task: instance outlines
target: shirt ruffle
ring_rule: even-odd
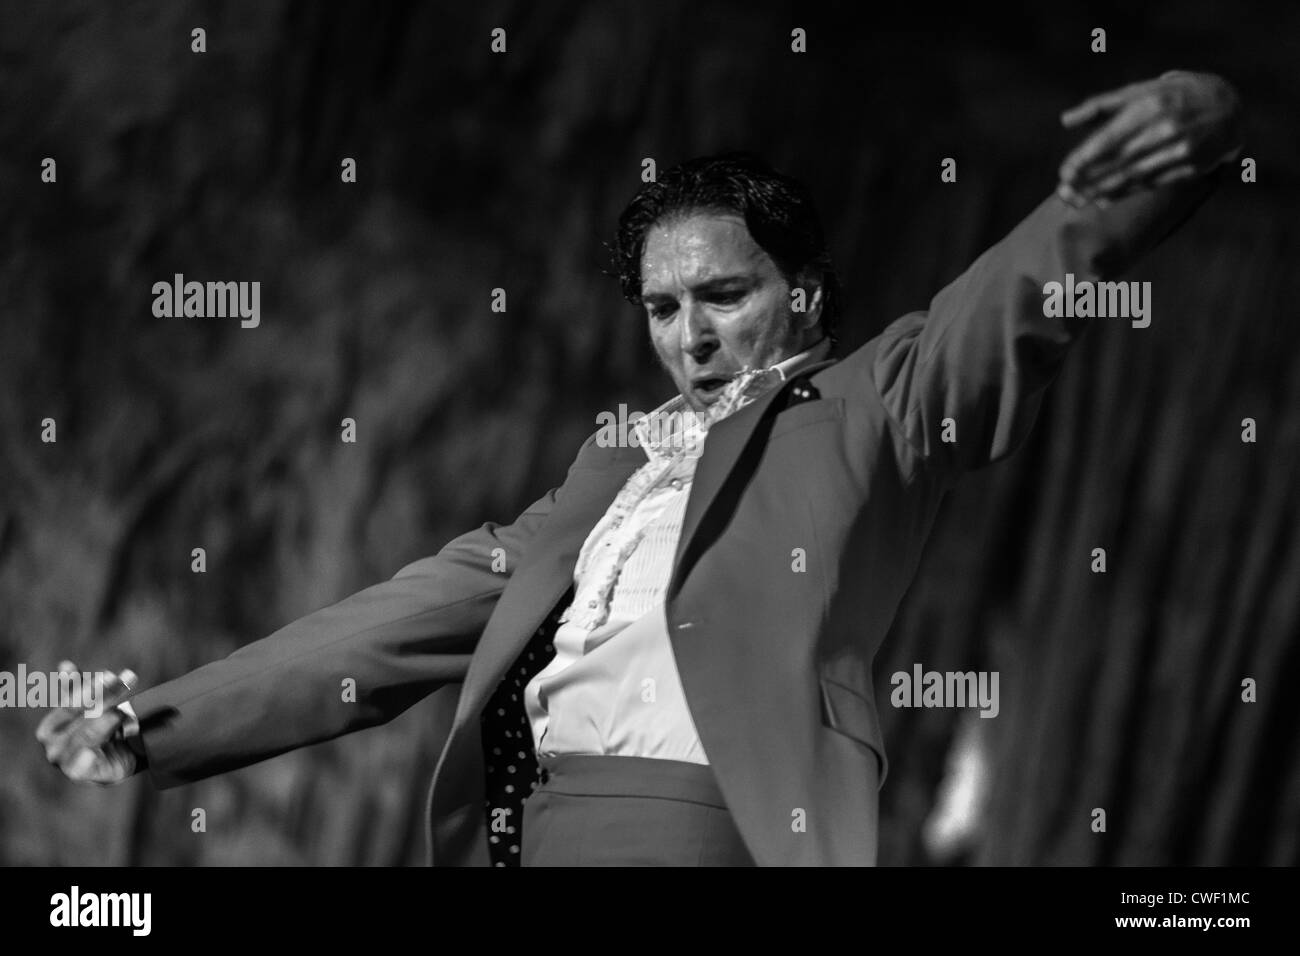
[[[690,485],[710,427],[747,405],[784,380],[784,372],[775,366],[761,370],[745,369],[724,387],[717,400],[700,415],[690,410],[684,398],[679,395],[636,422],[634,428],[649,460],[629,478],[583,546],[575,570],[575,598],[559,619],[593,631],[603,625],[609,617],[613,594],[624,566],[635,551],[646,530],[644,526],[633,531],[622,531],[631,526],[629,519],[649,494],[675,481],[680,489]],[[618,547],[617,554],[597,581],[589,572],[598,553],[607,543]]]

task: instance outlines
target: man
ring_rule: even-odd
[[[113,784],[146,767],[159,787],[182,784],[390,719],[444,683],[463,681],[456,718],[435,772],[427,809],[431,857],[438,864],[873,864],[877,854],[877,790],[887,771],[871,677],[871,663],[917,564],[941,497],[961,474],[1005,457],[1026,436],[1044,392],[1086,321],[1043,308],[1045,282],[1103,280],[1121,272],[1183,220],[1210,191],[1213,171],[1235,155],[1238,108],[1234,91],[1218,77],[1177,72],[1091,98],[1061,117],[1089,134],[1060,167],[1060,189],[930,302],[843,359],[834,354],[839,287],[806,189],[742,156],[691,161],[643,188],[621,218],[615,258],[625,294],[645,307],[651,342],[680,394],[636,425],[637,442],[619,442],[604,428],[584,443],[565,480],[506,527],[488,523],[376,585],[91,720],[66,710],[49,714],[37,732],[49,758],[75,780]],[[111,684],[113,705],[128,697],[131,674]],[[356,702],[339,699],[345,680],[355,681]]]

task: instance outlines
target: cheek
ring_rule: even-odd
[[[651,323],[648,328],[649,339],[653,350],[661,363],[668,364],[669,358],[673,353],[672,346],[673,340],[670,326],[657,323]]]
[[[765,296],[737,317],[737,322],[735,326],[736,340],[752,345],[760,346],[783,340],[788,334],[790,323],[790,313],[785,299],[778,294]]]

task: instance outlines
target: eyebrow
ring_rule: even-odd
[[[745,274],[735,274],[722,276],[712,277],[689,287],[690,291],[697,296],[726,291],[732,291],[739,287],[750,287],[755,284],[753,276]],[[653,303],[658,302],[672,301],[675,297],[668,293],[646,292],[641,297],[643,302]]]

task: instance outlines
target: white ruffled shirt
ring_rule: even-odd
[[[710,426],[784,381],[788,375],[827,356],[831,343],[825,338],[806,351],[764,370],[746,370],[730,382],[704,414],[694,414],[680,394],[635,423],[635,434],[648,459],[626,482],[579,552],[574,575],[574,600],[563,614],[554,638],[555,658],[526,685],[524,701],[538,755],[595,754],[661,758],[703,764],[708,762],[685,700],[668,635],[664,600],[693,478]]]

